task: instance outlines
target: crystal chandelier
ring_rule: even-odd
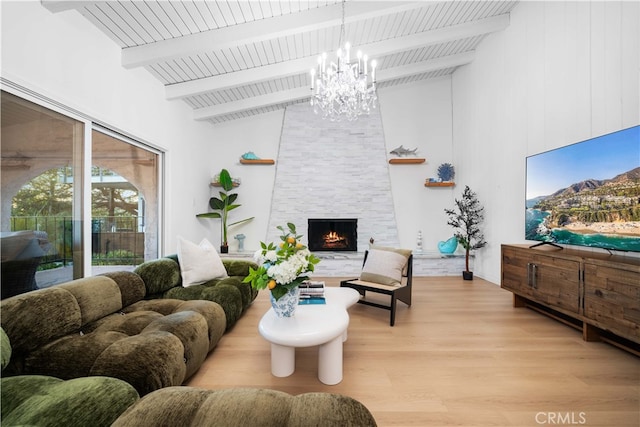
[[[357,61],[351,62],[350,53],[350,42],[345,42],[344,49],[340,48],[336,51],[337,61],[327,64],[327,56],[326,52],[319,56],[317,69],[311,69],[311,89],[312,93],[310,102],[316,114],[322,114],[323,118],[333,121],[341,121],[345,119],[351,121],[356,120],[360,115],[369,114],[372,109],[376,108],[377,101],[375,73],[376,61],[372,60],[369,67],[368,56],[358,51],[356,57]],[[342,15],[340,39],[341,45],[345,31],[345,0],[342,1]]]

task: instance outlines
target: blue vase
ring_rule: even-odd
[[[299,287],[295,286],[282,296],[276,301],[272,293],[270,291],[270,296],[271,304],[275,313],[279,317],[292,317],[295,315],[295,311],[299,301]]]
[[[439,251],[443,254],[450,254],[454,253],[457,248],[458,244],[458,243],[456,236],[452,237],[446,241],[442,241],[438,242],[438,247]]]

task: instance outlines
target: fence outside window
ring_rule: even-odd
[[[135,216],[119,217],[93,217],[91,230],[92,256],[92,265],[137,265],[144,262],[144,226],[142,217]],[[43,270],[71,264],[73,252],[72,241],[73,220],[71,216],[25,216],[23,217],[11,217],[11,231],[32,230],[38,232],[40,239],[44,241],[42,245],[46,252],[41,262],[39,269]]]

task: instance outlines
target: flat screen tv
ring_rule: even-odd
[[[640,126],[635,126],[581,142],[527,157],[526,162],[526,203],[525,226],[526,239],[540,242],[602,248],[607,250],[640,252]]]

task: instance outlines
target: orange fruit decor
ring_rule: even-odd
[[[268,283],[268,289],[270,289],[270,290],[276,287],[276,281],[272,279]]]
[[[295,244],[296,241],[294,237],[290,236],[287,239],[287,243],[291,244],[291,245]]]

